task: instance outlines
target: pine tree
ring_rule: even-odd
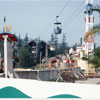
[[[24,39],[24,45],[27,45],[29,40],[28,35],[28,33],[26,33],[26,35]]]
[[[68,52],[69,50],[68,42],[67,44],[66,41],[66,37],[65,33],[63,33],[62,42],[59,46],[59,53],[64,54]]]
[[[18,39],[17,47],[20,48],[22,47],[23,42],[21,38],[20,33]]]
[[[34,66],[35,62],[34,63],[34,59],[31,53],[29,52],[28,47],[25,47],[25,46],[21,48],[19,54],[19,59],[21,67],[25,68],[29,68]]]

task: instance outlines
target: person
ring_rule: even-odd
[[[70,67],[70,60],[68,58],[66,61],[67,67]]]
[[[50,61],[48,64],[49,69],[50,68],[52,68],[52,65]]]
[[[56,64],[57,62],[57,68],[60,68],[60,60],[58,58]]]

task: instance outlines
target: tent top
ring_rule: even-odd
[[[3,33],[0,33],[0,40],[4,40],[3,36],[7,35],[11,41],[17,42],[17,40],[16,36],[10,33],[5,32],[1,32]]]

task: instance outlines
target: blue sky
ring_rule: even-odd
[[[68,1],[69,0],[0,0],[0,32],[4,26],[3,19],[5,15],[7,20],[6,22],[8,26],[10,24],[12,28],[12,32],[14,33],[15,31],[16,35],[22,34],[21,35],[21,37],[24,38],[25,34],[28,33],[29,38],[32,39],[36,38],[36,37],[40,36],[40,39],[47,41],[50,40],[51,37],[50,37],[55,27],[52,21],[53,21]],[[81,37],[84,37],[85,33],[85,24],[84,20],[85,0],[78,0],[70,0],[70,2],[63,11],[60,16],[58,20],[62,22],[62,26],[63,32],[61,32],[66,34],[66,43],[67,41],[69,45],[71,45],[75,43],[79,43]],[[95,24],[99,23],[100,22],[99,15],[96,13],[94,13],[95,20]],[[94,4],[100,4],[100,0],[94,0]],[[60,43],[62,38],[62,33],[61,35],[58,35],[59,41]],[[96,37],[96,42],[99,43],[98,41],[98,37]],[[81,7],[78,9],[78,8],[80,5],[81,4]],[[82,5],[81,3],[83,1],[83,3]],[[73,16],[73,17],[70,16],[74,15]],[[76,11],[77,8],[78,10]],[[73,13],[74,12],[76,13]]]

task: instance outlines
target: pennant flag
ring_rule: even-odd
[[[11,25],[9,25],[9,30],[11,33]]]

